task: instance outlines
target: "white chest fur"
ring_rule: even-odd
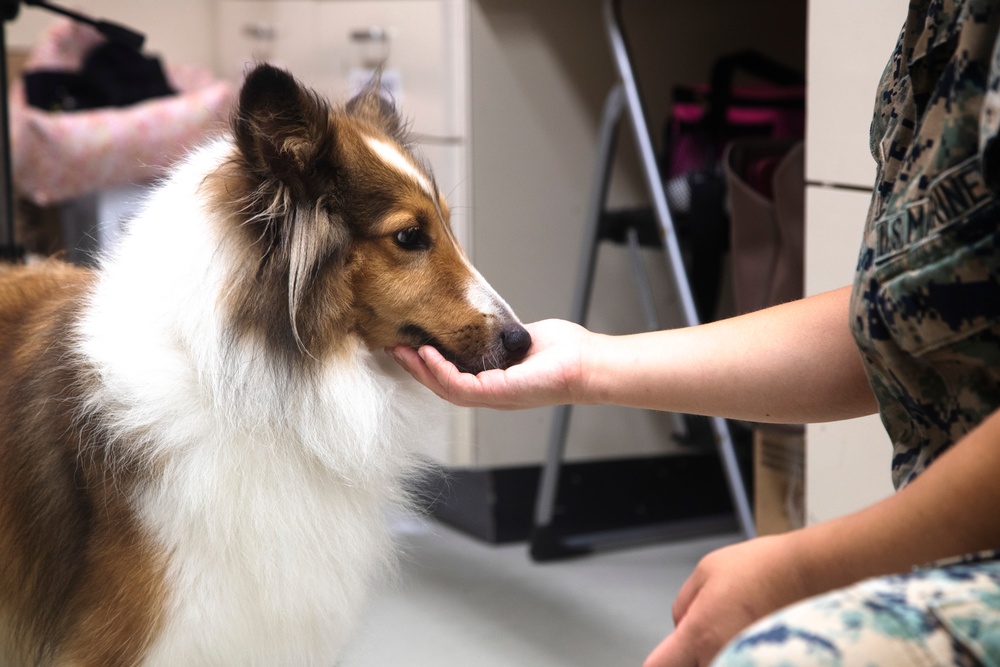
[[[147,665],[331,665],[352,628],[372,579],[392,564],[392,549],[384,525],[384,511],[400,498],[400,478],[409,461],[402,442],[410,421],[400,410],[408,403],[391,379],[374,374],[368,364],[349,364],[324,392],[292,392],[280,409],[260,405],[255,419],[240,420],[238,414],[194,412],[163,430],[165,434],[186,434],[185,441],[157,442],[157,478],[137,497],[136,508],[145,527],[168,558],[166,615],[163,629],[150,654]]]
[[[227,434],[182,453],[165,469],[162,484],[150,490],[140,502],[144,519],[170,554],[168,623],[150,658],[149,665],[207,664],[270,665],[331,664],[352,626],[372,576],[389,564],[391,552],[382,514],[396,492],[395,465],[384,459],[362,474],[331,468],[322,453],[264,431]],[[365,444],[347,427],[329,432],[329,448],[364,448]],[[393,448],[379,448],[374,457],[394,457]]]
[[[155,544],[167,556],[167,596],[163,626],[145,663],[150,666],[205,665],[331,665],[349,632],[372,577],[393,560],[382,513],[401,496],[399,480],[412,462],[407,453],[416,426],[436,422],[426,411],[431,394],[389,375],[382,361],[359,345],[301,379],[269,358],[265,350],[227,340],[217,304],[226,286],[226,253],[198,200],[199,183],[227,149],[221,144],[195,154],[187,168],[157,192],[123,238],[121,252],[110,258],[80,327],[82,356],[97,369],[101,386],[92,401],[141,461],[150,462],[156,477],[137,494],[134,508]]]

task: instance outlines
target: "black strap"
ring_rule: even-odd
[[[711,135],[719,136],[726,121],[726,113],[733,102],[733,82],[738,71],[743,71],[755,77],[779,86],[801,86],[805,84],[805,75],[800,71],[782,64],[754,50],[745,50],[722,57],[713,65],[710,81],[710,101],[705,120],[706,127]]]

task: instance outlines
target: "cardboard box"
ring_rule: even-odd
[[[804,526],[804,432],[800,429],[785,429],[759,428],[754,430],[753,444],[754,468],[755,521],[759,535],[777,534]]]

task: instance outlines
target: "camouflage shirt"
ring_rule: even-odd
[[[894,444],[893,480],[898,489],[910,481],[946,449],[1000,407],[1000,203],[996,197],[1000,190],[1000,56],[997,37],[1000,26],[1000,0],[913,0],[899,40],[880,82],[871,134],[871,150],[878,163],[878,179],[867,222],[852,299],[851,326],[880,406],[881,418]]]

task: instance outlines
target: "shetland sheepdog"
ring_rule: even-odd
[[[405,480],[416,458],[406,452],[431,393],[388,369],[384,347],[433,344],[462,369],[473,372],[513,364],[524,357],[531,340],[510,309],[467,260],[449,225],[449,210],[429,170],[408,145],[405,125],[374,84],[342,106],[331,106],[283,70],[260,64],[246,74],[227,134],[193,151],[154,189],[116,247],[91,271],[50,260],[0,271],[0,664],[69,666],[334,665],[359,612],[367,588],[392,559],[391,539],[383,517],[388,506],[405,500]]]

